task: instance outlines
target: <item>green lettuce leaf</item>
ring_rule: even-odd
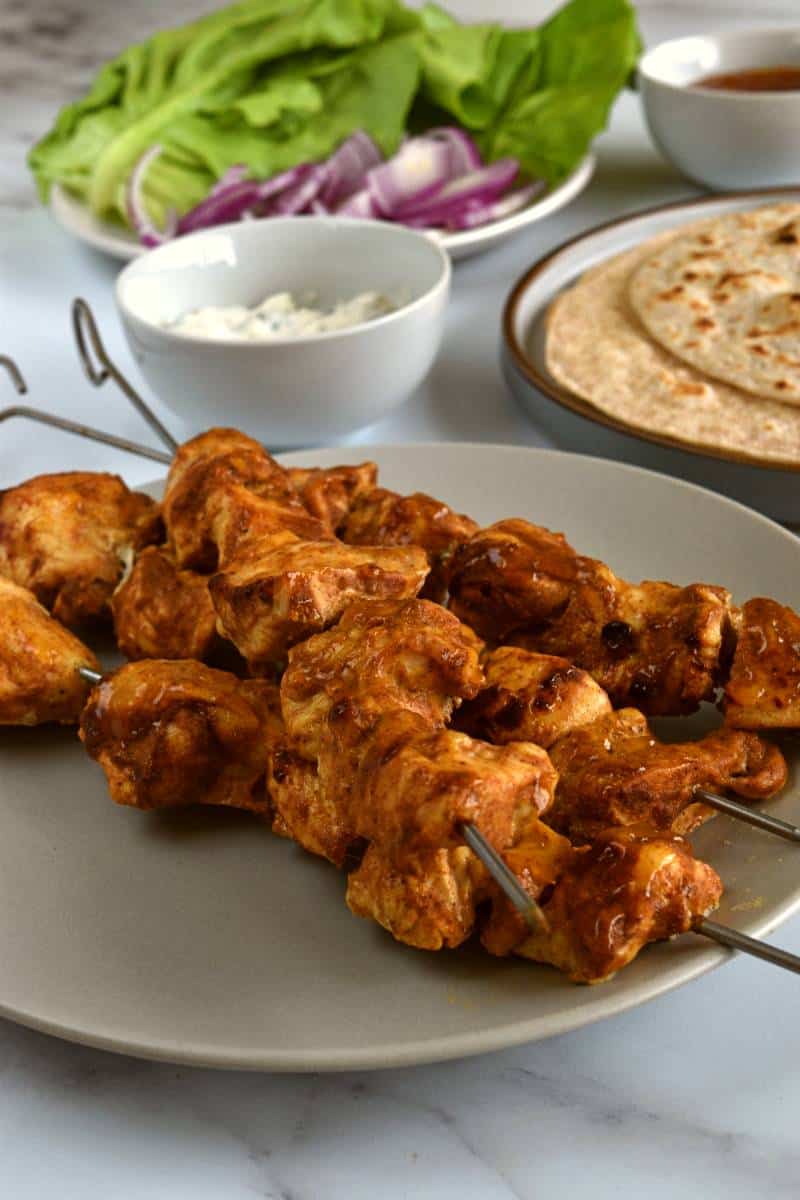
[[[518,156],[526,173],[556,181],[574,167],[606,120],[613,100],[632,68],[639,46],[632,9],[626,0],[573,0],[540,29],[508,30],[491,23],[464,27],[436,5],[410,11],[398,0],[245,0],[178,29],[164,31],[128,49],[99,72],[87,96],[61,110],[51,131],[32,149],[29,159],[43,201],[56,181],[83,199],[97,215],[127,220],[124,188],[135,162],[155,142],[163,148],[148,172],[144,200],[159,223],[171,207],[183,213],[198,202],[231,164],[245,163],[254,177],[265,177],[302,162],[326,158],[354,129],[365,129],[389,156],[407,131],[440,122],[457,123],[474,132],[489,159],[509,154]]]

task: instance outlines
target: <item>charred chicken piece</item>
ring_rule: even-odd
[[[728,591],[700,583],[681,588],[665,582],[626,583],[601,562],[575,554],[561,536],[519,520],[503,522],[480,532],[456,552],[450,570],[450,608],[489,641],[507,641],[531,650],[560,656],[591,673],[617,706],[634,704],[651,715],[678,715],[693,712],[702,701],[712,699],[726,667],[734,637],[735,614]]]
[[[562,658],[532,652],[506,645],[488,653],[482,661],[487,682],[475,699],[467,701],[456,714],[457,728],[498,745],[513,741],[530,741],[548,749],[560,738],[575,729],[587,725],[611,712],[611,705],[607,695],[589,674]]]
[[[332,625],[355,600],[407,599],[417,594],[428,572],[426,556],[420,548],[350,547],[338,542],[312,542],[294,539],[288,534],[282,540],[271,538],[249,544],[243,553],[210,580],[211,595],[218,617],[218,630],[234,644],[255,673],[285,659],[287,650],[299,641]]]
[[[540,820],[531,824],[517,844],[506,849],[503,854],[504,861],[528,894],[541,905],[545,902],[557,881],[572,867],[579,853],[568,840]],[[492,881],[490,887],[491,906],[481,926],[481,943],[491,953],[498,956],[509,955],[528,935],[528,924]]]
[[[343,542],[356,545],[417,545],[425,549],[431,569],[422,594],[440,604],[447,596],[447,566],[456,549],[478,532],[478,525],[470,518],[456,513],[445,504],[422,492],[405,496],[380,487],[360,493],[351,507],[341,534]]]
[[[305,850],[328,860],[338,867],[342,867],[357,839],[352,830],[346,814],[339,810],[337,790],[322,786],[316,765],[303,758],[292,750],[287,740],[283,738],[271,756],[267,780],[267,787],[273,810],[273,832],[292,839]]]
[[[509,954],[528,932],[524,921],[503,897],[481,863],[465,846],[449,849],[427,849],[395,855],[374,844],[367,849],[359,868],[348,877],[347,904],[356,915],[374,918],[397,939],[417,948],[435,950],[459,945],[470,936],[482,917],[478,907],[491,900],[491,915],[482,921],[482,940],[494,955]],[[576,853],[568,841],[539,821],[532,822],[520,843],[503,851],[503,858],[531,896],[537,900],[551,887],[572,862]]]
[[[99,665],[94,655],[82,642],[47,613],[32,592],[0,576],[0,725],[34,725],[50,722],[65,724],[77,723],[89,689],[77,673],[79,666],[99,671]]]
[[[500,522],[478,532],[455,552],[448,573],[450,609],[487,641],[500,642],[514,631],[544,622],[565,609],[578,574],[578,556],[563,536],[520,519],[513,519]]]
[[[285,530],[310,539],[329,536],[328,528],[308,512],[291,483],[287,473],[259,444],[239,434],[240,445],[230,431],[210,431],[179,448],[167,480],[163,506],[169,546],[179,566],[209,573],[219,566],[219,542],[225,539],[228,556],[235,552],[237,542],[249,541],[257,534]],[[225,449],[214,453],[218,441]]]
[[[208,589],[208,579],[191,571],[179,569],[170,554],[164,548],[148,547],[137,557],[130,574],[113,595],[111,602],[116,638],[120,651],[130,660],[153,658],[168,659],[205,659],[217,645],[216,616]]]
[[[713,699],[733,638],[731,595],[724,589],[702,584],[679,587],[665,582],[644,582],[635,586],[617,578],[610,569],[598,561],[582,557],[569,602],[563,612],[522,640],[530,648],[563,656],[589,672],[608,693],[614,706],[634,705],[651,715],[679,715],[694,712],[701,702]]]
[[[272,497],[258,494],[241,484],[233,484],[222,487],[210,496],[206,508],[207,527],[210,540],[216,548],[218,568],[223,570],[254,547],[256,553],[265,546],[298,539],[309,541],[330,541],[334,540],[327,526],[294,501],[287,505],[284,496]]]
[[[357,465],[342,465],[329,468],[287,468],[288,476],[308,511],[325,525],[332,534],[339,533],[354,502],[364,493],[374,488],[377,480],[378,469],[375,463],[368,461]]]
[[[425,720],[410,712],[397,712],[383,718],[371,734],[362,754],[350,804],[353,832],[396,857],[425,848],[454,848],[463,844],[462,824],[473,823],[499,852],[516,843],[552,802],[558,776],[545,750],[524,741],[497,747],[449,729],[430,729]]]
[[[645,717],[635,709],[624,709],[611,713],[563,737],[549,751],[559,778],[555,801],[543,819],[574,842],[588,842],[609,827],[647,823],[653,830],[687,833],[714,813],[692,799],[697,786],[717,792],[728,790],[747,799],[765,799],[777,793],[786,782],[787,768],[780,750],[753,734],[725,729],[716,730],[696,742],[664,744],[652,735]]]
[[[249,452],[255,455],[266,453],[261,443],[236,429],[224,427],[213,427],[180,445],[174,455],[167,478],[166,493],[180,486],[187,471],[203,460],[243,452]]]
[[[481,644],[471,631],[443,608],[428,601],[414,599],[402,601],[368,601],[351,604],[334,628],[309,639],[290,650],[288,666],[281,683],[282,706],[288,735],[297,752],[314,762],[332,736],[341,746],[360,741],[384,714],[401,708],[417,713],[433,727],[445,725],[459,699],[475,695],[484,680],[479,657]]]
[[[196,804],[217,805],[248,809],[263,816],[272,816],[265,785],[269,755],[282,734],[278,687],[261,680],[242,681],[227,672],[214,670],[194,661],[146,660],[124,666],[93,689],[81,718],[80,735],[88,753],[104,768],[113,801],[145,810]]]
[[[746,729],[800,729],[800,616],[791,609],[767,598],[756,598],[744,603],[741,614],[741,627],[729,678],[725,687],[724,704],[726,723],[732,727]]]
[[[130,491],[118,477],[108,474],[85,472],[68,472],[35,477],[0,494],[0,574],[33,591],[39,601],[66,625],[75,626],[107,618],[109,599],[137,551],[158,539],[161,531],[159,508],[149,496]]]
[[[387,713],[403,708],[421,717],[425,730],[443,726],[461,696],[474,695],[483,678],[479,662],[480,643],[470,631],[439,606],[426,601],[363,601],[350,605],[335,628],[311,638],[292,649],[281,683],[282,708],[286,723],[287,743],[285,752],[275,757],[270,786],[274,806],[283,827],[304,847],[341,865],[358,836],[351,815],[360,763],[372,731]]]
[[[404,856],[399,862],[378,847],[368,846],[359,868],[349,875],[346,896],[348,906],[355,915],[374,919],[399,941],[420,949],[435,950],[457,947],[470,936],[475,926],[477,905],[490,894],[490,880],[484,867],[467,847],[426,849]]]
[[[723,889],[721,881],[711,866],[695,858],[683,838],[625,829],[605,831],[587,850],[576,852],[571,865],[560,877],[542,908],[550,929],[533,935],[523,930],[513,953],[560,968],[575,982],[596,983],[608,979],[633,960],[646,943],[669,939],[691,930],[696,921],[717,908]]]

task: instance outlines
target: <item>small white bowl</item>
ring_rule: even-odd
[[[800,91],[772,92],[747,92],[698,87],[698,81],[710,75],[771,66],[800,66],[800,29],[777,28],[758,31],[748,30],[718,35],[684,37],[662,43],[642,56],[638,66],[638,80],[648,126],[656,145],[688,178],[719,191],[800,183]]]
[[[128,342],[147,382],[160,399],[194,432],[214,424],[236,425],[256,435],[273,448],[320,442],[379,420],[413,391],[430,369],[441,342],[451,273],[448,256],[434,241],[413,230],[380,222],[304,216],[229,224],[177,239],[134,260],[119,275],[114,293]],[[299,297],[312,292],[322,308],[366,291],[379,291],[399,306],[394,312],[349,329],[300,338],[255,342],[189,337],[162,327],[186,312],[211,305],[255,305],[269,295],[286,290]]]

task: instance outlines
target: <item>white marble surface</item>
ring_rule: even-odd
[[[711,976],[636,1011],[564,1038],[463,1063],[371,1074],[295,1077],[216,1073],[143,1063],[73,1046],[0,1022],[0,1195],[25,1200],[42,1198],[124,1200],[277,1198],[537,1200],[558,1191],[574,1200],[600,1200],[644,1194],[651,1200],[680,1196],[731,1200],[798,1196],[800,1160],[796,1131],[800,1108],[800,1025],[796,1018],[799,983],[790,975],[738,958]],[[82,88],[96,64],[117,46],[161,22],[156,0],[106,6],[99,0],[0,0],[0,349],[15,354],[30,380],[32,401],[142,439],[148,434],[112,392],[94,393],[81,377],[68,338],[67,302],[79,292],[93,301],[111,350],[131,370],[108,296],[116,267],[70,242],[37,210],[22,160],[25,146],[47,126],[56,105]],[[600,167],[592,187],[569,211],[487,257],[458,267],[446,346],[430,379],[403,411],[354,441],[465,438],[542,444],[546,440],[512,404],[497,373],[497,313],[510,284],[526,263],[563,238],[611,215],[689,194],[689,188],[649,146],[634,95],[618,104],[610,132],[599,141]],[[137,483],[155,473],[147,464],[19,423],[0,430],[0,487],[34,472],[65,465],[111,467]],[[790,1],[743,7],[719,0],[715,5],[647,4],[641,14],[647,40],[731,24],[788,22],[797,8]],[[451,6],[469,15],[500,12],[512,20],[546,11],[547,3],[471,1]],[[780,943],[800,951],[800,921],[780,929]],[[202,5],[180,0],[169,11],[180,18]]]

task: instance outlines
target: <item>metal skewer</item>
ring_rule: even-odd
[[[177,448],[178,443],[108,355],[89,304],[83,298],[76,298],[72,305],[72,325],[79,355],[85,374],[94,387],[101,387],[110,377],[114,381],[170,452],[170,458]],[[93,361],[89,349],[89,344],[98,361],[99,366]]]
[[[738,950],[800,975],[800,957],[733,929],[706,918],[701,918],[692,930],[730,949]]]
[[[8,372],[11,378],[16,391],[20,394],[25,394],[27,391],[27,385],[15,361],[8,356],[0,355],[0,363]]]
[[[740,803],[698,787],[693,794],[696,799],[724,814],[731,816],[755,827],[793,842],[800,843],[800,828],[783,820],[766,814]]]
[[[536,933],[548,930],[548,923],[542,910],[538,904],[525,890],[518,879],[492,845],[472,823],[463,823],[461,827],[461,832],[467,845],[479,859],[508,899],[521,914],[532,932]]]
[[[25,419],[56,428],[66,432],[162,463],[169,464],[172,460],[172,455],[143,445],[121,437],[103,432],[81,423],[25,405],[15,405],[0,410],[0,423],[15,418]],[[8,356],[0,356],[0,365],[6,368],[18,393],[25,394],[28,390],[25,380],[16,362]]]
[[[79,666],[76,669],[79,676],[85,681],[95,686],[103,682],[103,676],[102,674],[84,666]]]

